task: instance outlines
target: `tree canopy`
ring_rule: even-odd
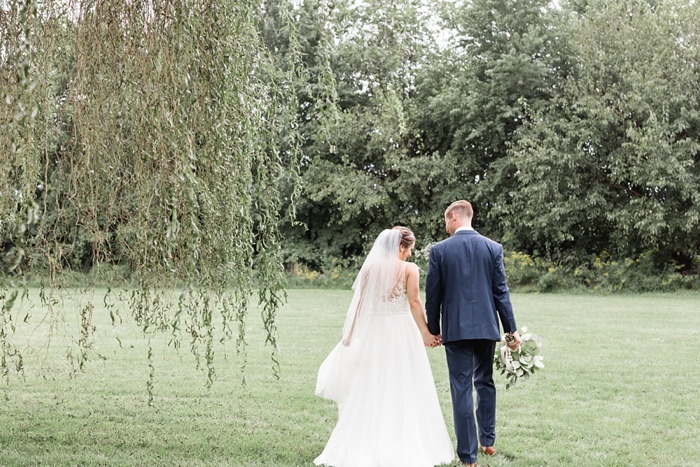
[[[512,249],[573,266],[602,254],[622,259],[651,254],[659,271],[670,265],[697,272],[700,235],[697,227],[699,186],[697,3],[678,0],[658,2],[597,0],[556,4],[541,0],[515,1],[478,0],[424,4],[410,0],[387,2],[336,2],[331,67],[337,84],[339,113],[333,121],[330,137],[319,133],[305,109],[298,113],[305,141],[301,175],[305,186],[297,211],[304,226],[283,226],[285,259],[325,271],[360,254],[379,230],[398,223],[414,228],[421,246],[443,238],[442,214],[449,202],[462,198],[474,202],[476,228]],[[319,57],[320,41],[306,40],[305,57]],[[307,1],[300,10],[314,12],[313,1]],[[300,16],[299,24],[313,23],[313,17]],[[308,67],[312,83],[318,68]]]
[[[527,230],[532,240],[558,255],[591,253],[606,250],[616,255],[636,256],[647,250],[655,251],[662,262],[674,259],[689,269],[699,247],[700,155],[700,95],[696,92],[700,85],[697,7],[693,4],[655,3],[634,0],[621,2],[590,2],[586,14],[570,22],[571,41],[575,46],[575,69],[561,85],[561,91],[545,108],[531,111],[532,117],[513,153],[521,185],[516,202],[522,215],[521,232]]]

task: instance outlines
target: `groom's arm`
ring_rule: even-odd
[[[434,247],[430,249],[428,273],[426,279],[426,315],[428,328],[431,334],[438,335],[442,332],[440,330],[441,292],[442,286],[441,282],[439,262],[439,256],[438,249]]]
[[[517,328],[511,303],[509,290],[507,283],[503,260],[503,249],[499,244],[494,252],[495,266],[492,281],[492,292],[494,303],[499,315],[499,317],[505,333],[512,333],[517,332]]]

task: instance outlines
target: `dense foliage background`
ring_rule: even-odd
[[[306,0],[295,12],[311,86],[326,79],[329,65],[338,91],[330,126],[319,126],[314,100],[303,98],[298,114],[304,140],[301,173],[304,190],[297,207],[298,224],[283,225],[283,254],[288,265],[295,265],[297,284],[349,283],[344,268],[354,267],[379,230],[400,223],[416,231],[419,250],[445,237],[442,216],[447,204],[456,199],[469,199],[475,207],[475,228],[505,245],[511,283],[541,290],[563,287],[645,290],[696,287],[700,246],[700,7],[695,1],[601,0],[550,3],[544,0],[483,0],[436,2],[414,0],[334,2],[330,14],[322,1]],[[285,60],[284,34],[273,28],[277,0],[265,3],[263,36],[281,63]]]
[[[700,6],[692,0],[491,0],[439,1],[417,0],[311,0],[131,2],[111,1],[38,2],[13,0],[0,3],[1,66],[0,205],[0,264],[5,280],[31,277],[58,279],[76,271],[101,280],[116,275],[150,289],[156,278],[175,278],[183,284],[204,284],[220,291],[232,285],[240,296],[258,286],[273,304],[281,283],[279,263],[284,262],[297,279],[320,278],[341,286],[351,282],[353,269],[379,231],[400,223],[415,230],[419,250],[445,237],[441,214],[451,201],[464,198],[474,203],[476,230],[505,244],[512,283],[544,290],[560,287],[655,288],[697,287],[700,238]]]

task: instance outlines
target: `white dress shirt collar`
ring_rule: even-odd
[[[470,226],[464,226],[457,228],[455,231],[455,233],[462,231],[471,230],[473,231],[474,229]]]

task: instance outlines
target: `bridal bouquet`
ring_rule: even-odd
[[[506,385],[507,389],[513,385],[521,378],[528,380],[535,371],[544,368],[543,357],[540,353],[542,345],[539,338],[528,332],[527,327],[523,327],[521,338],[522,342],[519,351],[514,351],[508,348],[505,338],[505,334],[501,341],[497,346],[494,358],[494,362],[496,370],[500,370],[501,374],[505,374],[508,381]]]

